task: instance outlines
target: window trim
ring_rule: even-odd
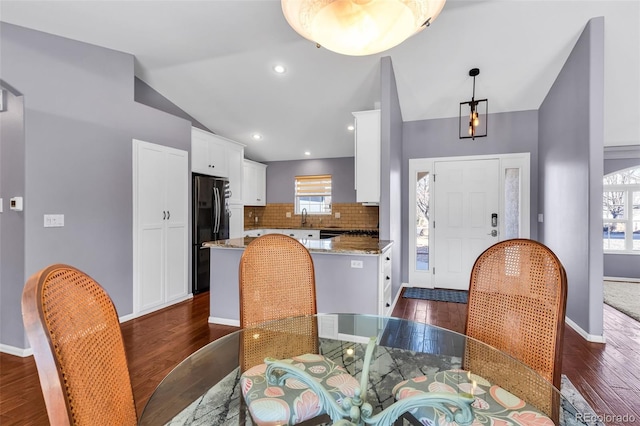
[[[602,236],[603,252],[607,254],[636,255],[640,255],[640,250],[633,250],[633,244],[634,240],[633,235],[633,226],[634,222],[633,211],[633,192],[640,192],[640,182],[636,183],[622,184],[617,183],[613,184],[606,184],[604,180],[608,176],[623,173],[627,171],[636,169],[640,170],[640,166],[634,166],[624,169],[615,171],[604,176],[603,178],[603,190],[602,194],[603,198]],[[617,250],[603,247],[605,246],[604,228],[606,223],[621,223],[625,224],[625,248],[622,250]],[[604,194],[608,192],[625,192],[623,199],[625,212],[625,218],[604,218]]]

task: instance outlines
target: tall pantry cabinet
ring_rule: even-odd
[[[133,264],[134,286],[133,305],[134,315],[143,314],[177,302],[188,297],[188,208],[189,204],[188,191],[189,180],[188,153],[182,150],[141,141],[133,139],[133,254],[134,260]]]

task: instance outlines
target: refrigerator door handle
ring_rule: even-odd
[[[194,221],[192,225],[194,228],[194,236],[197,243],[200,237],[197,232],[199,223],[199,206],[200,184],[200,179],[197,177],[195,177],[195,190],[194,188],[195,193],[193,197],[193,201],[195,205],[193,206],[194,216]]]
[[[214,225],[214,231],[216,234],[219,232],[220,218],[220,196],[219,191],[217,187],[214,187],[215,206],[214,207],[215,212]]]

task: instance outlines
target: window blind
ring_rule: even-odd
[[[295,189],[297,197],[316,196],[325,196],[330,197],[332,192],[331,175],[311,175],[307,176],[296,176],[295,180],[296,184],[296,188]]]

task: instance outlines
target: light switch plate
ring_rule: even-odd
[[[287,218],[291,218],[291,212],[286,212],[286,216]]]
[[[340,212],[335,212],[335,218],[338,219],[342,216],[341,215]]]
[[[64,214],[45,214],[44,217],[44,227],[63,227],[64,225]]]

